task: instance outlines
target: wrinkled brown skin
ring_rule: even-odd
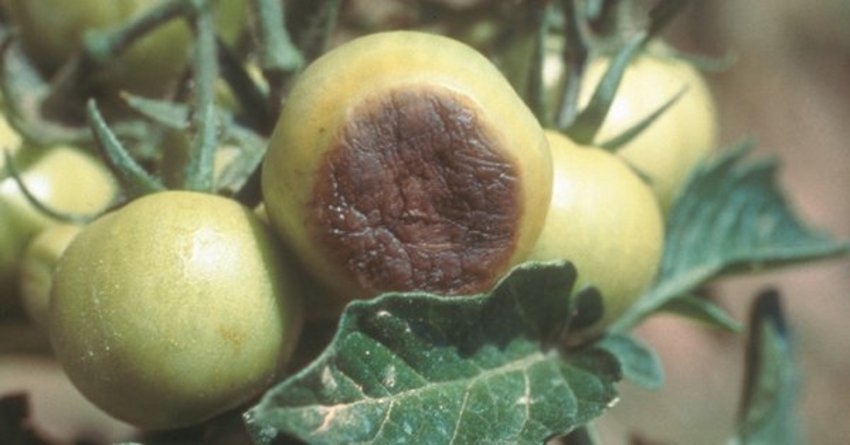
[[[320,283],[331,289],[340,302],[373,296],[386,291],[426,291],[456,296],[487,291],[512,265],[522,262],[541,230],[551,195],[552,168],[547,143],[539,124],[497,69],[473,49],[448,38],[413,32],[390,32],[360,38],[330,52],[308,67],[293,88],[273,134],[263,169],[264,200],[273,226]]]
[[[518,173],[514,164],[499,152],[498,143],[480,123],[475,111],[459,96],[424,89],[419,91],[399,90],[366,102],[354,111],[323,161],[314,191],[313,215],[315,231],[329,253],[355,275],[362,285],[369,288],[416,289],[460,294],[478,291],[490,283],[494,271],[505,269],[516,241],[517,215],[523,209],[517,191]]]

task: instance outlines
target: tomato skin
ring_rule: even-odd
[[[94,215],[106,209],[118,192],[111,174],[106,168],[91,156],[73,147],[58,146],[46,149],[23,147],[16,150],[13,159],[23,181],[39,201],[60,212],[82,215]],[[19,311],[18,296],[18,269],[22,255],[30,240],[40,232],[59,223],[32,206],[14,180],[3,167],[0,171],[0,224],[3,228],[0,235],[0,247],[2,251],[0,262],[0,318],[17,315]]]
[[[596,138],[596,142],[602,143],[620,134],[657,110],[667,101],[686,88],[682,96],[644,131],[619,150],[618,154],[651,179],[651,184],[657,195],[665,214],[669,212],[677,196],[693,168],[716,148],[718,128],[717,114],[710,91],[701,74],[687,62],[649,52],[640,55],[628,66],[608,115]],[[609,59],[601,58],[591,62],[587,68],[579,102],[585,106],[610,62]]]
[[[5,0],[4,4],[12,21],[19,29],[24,48],[38,63],[40,67],[50,73],[54,72],[67,60],[81,49],[83,36],[87,30],[103,28],[123,23],[159,2],[149,0]],[[191,48],[191,33],[187,25],[181,20],[175,20],[139,39],[123,55],[96,74],[96,82],[112,90],[127,89],[138,94],[154,95],[160,94],[173,84],[185,70]],[[244,0],[220,0],[221,5],[217,6],[219,35],[227,42],[234,42],[242,30],[247,16],[247,7]]]
[[[145,429],[168,429],[196,424],[248,400],[274,381],[296,343],[301,321],[299,294],[270,233],[252,211],[231,200],[218,196],[189,192],[168,191],[142,197],[88,225],[67,248],[56,268],[50,303],[49,332],[54,349],[68,376],[87,398],[113,416]]]
[[[19,270],[21,299],[26,313],[39,329],[46,333],[48,327],[49,296],[52,285],[53,272],[63,252],[81,230],[81,226],[69,224],[59,224],[48,228],[42,232],[31,241],[23,255]]]
[[[487,133],[500,142],[498,157],[508,160],[518,172],[518,193],[523,209],[510,217],[519,229],[514,251],[505,263],[516,264],[524,258],[540,231],[551,191],[551,162],[540,125],[497,69],[473,49],[448,38],[416,32],[379,33],[353,40],[324,55],[307,68],[293,88],[276,126],[263,167],[262,184],[266,208],[273,226],[311,272],[345,302],[353,298],[369,298],[385,291],[425,290],[444,293],[454,293],[431,283],[386,284],[393,279],[366,277],[355,268],[368,263],[373,270],[408,269],[421,276],[446,276],[442,270],[424,270],[405,262],[409,256],[393,264],[387,255],[377,255],[373,249],[360,249],[374,254],[368,259],[333,257],[343,249],[321,242],[346,230],[317,229],[310,213],[322,196],[317,197],[317,184],[332,182],[328,158],[338,153],[340,135],[362,109],[377,103],[396,103],[391,95],[410,93],[412,102],[428,94],[460,97],[475,108],[471,121],[483,122]],[[421,208],[405,208],[409,220],[398,223],[425,226],[441,217],[422,216]],[[413,207],[432,198],[416,196],[402,202],[381,202],[383,208]],[[382,151],[384,145],[364,143],[366,150],[378,157],[396,147]],[[404,180],[411,189],[419,186],[420,177],[410,175]],[[492,274],[490,285],[506,270],[487,270],[480,275]],[[435,239],[432,253],[451,243]],[[342,208],[342,214],[352,207],[327,205],[328,210]],[[428,139],[428,131],[422,131],[419,139]],[[397,184],[388,195],[402,188]],[[380,193],[375,193],[376,200],[384,199]],[[338,214],[340,222],[348,219]],[[429,257],[440,257],[440,251]]]
[[[600,290],[604,303],[604,314],[602,320],[585,330],[587,334],[597,333],[624,312],[641,293],[652,283],[660,263],[663,246],[664,223],[657,201],[651,189],[618,157],[599,148],[579,146],[564,136],[552,131],[547,131],[555,169],[552,201],[543,231],[529,258],[538,261],[565,259],[573,262],[579,274],[576,290],[591,284]]]

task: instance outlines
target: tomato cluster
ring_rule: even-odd
[[[653,110],[684,86],[679,102],[618,154],[578,144],[553,129],[545,129],[490,60],[459,41],[422,32],[396,31],[351,40],[310,63],[289,90],[262,164],[263,210],[255,211],[229,197],[189,191],[156,192],[127,201],[103,165],[79,148],[21,146],[12,156],[20,178],[38,202],[60,214],[97,217],[87,225],[66,225],[35,207],[6,168],[0,176],[0,305],[12,306],[19,283],[27,312],[49,334],[55,353],[70,378],[86,397],[115,417],[152,430],[194,425],[248,401],[281,376],[294,351],[303,319],[337,316],[346,302],[390,291],[425,291],[453,296],[485,292],[510,268],[522,262],[567,259],[576,263],[580,286],[597,286],[604,299],[604,316],[584,333],[597,335],[653,282],[663,249],[664,216],[684,178],[713,144],[714,123],[708,95],[697,74],[680,63],[645,56],[630,67],[599,137],[614,136]],[[46,71],[55,70],[79,50],[85,30],[125,21],[147,7],[147,1],[77,2],[65,9],[61,28],[44,29],[60,8],[48,0],[9,1],[5,4],[31,57]],[[94,75],[97,85],[152,94],[180,78],[186,68],[191,32],[175,21],[148,34]],[[219,32],[226,39],[235,39],[244,13],[244,3],[220,0],[216,8],[236,8],[220,15]],[[179,184],[185,156],[172,154],[161,173],[166,184]],[[592,90],[607,62],[599,59],[589,66],[586,91]],[[659,93],[647,78],[662,83],[666,89]],[[161,61],[143,70],[153,53]]]

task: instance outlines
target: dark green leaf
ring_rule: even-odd
[[[747,367],[745,377],[743,401],[736,436],[730,443],[738,445],[795,445],[803,443],[797,412],[799,378],[795,368],[794,356],[780,305],[779,295],[774,292],[769,291],[759,296],[754,306],[750,327],[750,334],[747,350]]]
[[[695,296],[687,295],[675,299],[664,305],[661,310],[673,313],[706,323],[711,326],[716,327],[732,332],[737,333],[742,331],[742,327],[740,322],[736,320],[722,308],[709,300]]]
[[[708,280],[724,273],[759,270],[846,254],[850,251],[848,244],[837,241],[831,236],[808,227],[792,210],[776,181],[776,163],[762,160],[747,161],[743,159],[748,152],[751,144],[743,143],[736,147],[724,151],[695,170],[668,218],[665,246],[659,278],[655,286],[612,326],[613,330],[623,332],[635,326],[640,320],[663,307],[670,301],[691,291]]]
[[[442,297],[423,293],[387,294],[370,301],[356,301],[347,306],[332,344],[310,366],[268,392],[258,405],[244,415],[248,428],[256,442],[267,445],[278,435],[294,436],[311,443],[342,444],[425,443],[541,443],[548,438],[564,434],[600,415],[617,398],[612,384],[620,378],[620,368],[613,355],[596,347],[568,353],[555,348],[570,317],[569,295],[577,274],[569,263],[530,264],[518,268],[497,285],[490,294],[465,297]]]
[[[655,352],[632,337],[624,335],[615,334],[607,336],[594,345],[608,351],[618,359],[622,368],[624,379],[649,389],[658,389],[663,385],[664,373],[661,363]]]

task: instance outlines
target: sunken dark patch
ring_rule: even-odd
[[[507,266],[515,246],[518,218],[521,208],[516,167],[481,122],[475,105],[462,96],[444,89],[422,87],[418,90],[404,89],[363,101],[350,112],[344,126],[340,128],[318,172],[313,205],[314,228],[328,253],[338,261],[370,292],[420,290],[452,294],[465,294],[485,291]]]

